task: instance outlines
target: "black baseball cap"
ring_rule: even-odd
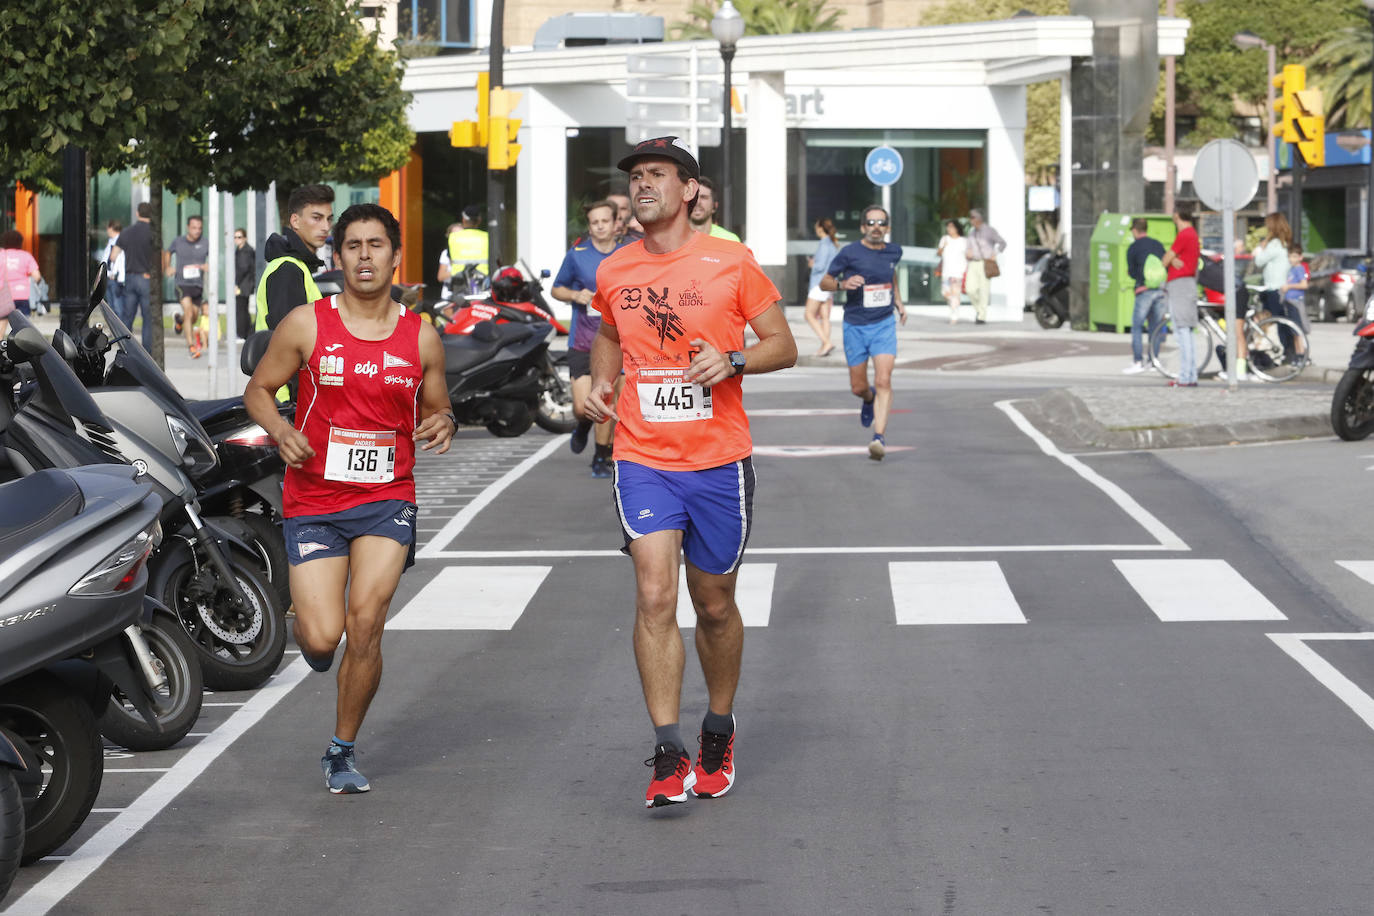
[[[625,156],[618,163],[618,169],[628,173],[636,160],[644,158],[661,158],[671,160],[686,168],[691,178],[700,180],[701,174],[700,166],[685,142],[676,136],[669,136],[657,138],[647,139],[639,143]]]

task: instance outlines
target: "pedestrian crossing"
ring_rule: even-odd
[[[997,560],[887,562],[887,583],[892,610],[889,621],[897,626],[971,626],[1035,624],[1038,614],[1025,614],[1013,583]],[[1142,602],[1157,622],[1177,623],[1198,622],[1283,621],[1289,618],[1224,559],[1114,559],[1124,606],[1133,608]],[[387,624],[388,630],[457,630],[500,631],[513,629],[540,595],[553,569],[548,565],[463,566],[444,566]],[[777,563],[744,563],[739,570],[736,597],[746,628],[767,628],[776,621],[772,609],[780,586]],[[695,619],[683,571],[680,575],[677,620],[680,628],[694,627]]]

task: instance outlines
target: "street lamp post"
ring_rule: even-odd
[[[1240,31],[1233,36],[1233,43],[1241,49],[1262,48],[1267,52],[1267,81],[1266,100],[1267,110],[1264,120],[1268,166],[1266,206],[1268,213],[1277,212],[1277,172],[1276,155],[1277,141],[1268,130],[1268,119],[1274,110],[1275,92],[1274,80],[1277,68],[1275,46],[1249,31]],[[1364,0],[1366,7],[1370,5],[1374,0]]]
[[[1366,194],[1366,254],[1371,263],[1367,265],[1366,278],[1366,296],[1374,287],[1374,282],[1370,282],[1374,275],[1374,57],[1371,61],[1371,109],[1370,166],[1369,183]],[[1369,16],[1372,31],[1374,31],[1374,0],[1362,0]]]
[[[723,124],[721,142],[722,155],[721,186],[723,193],[722,223],[728,228],[733,227],[732,212],[731,163],[732,99],[732,63],[735,53],[735,46],[745,32],[745,23],[731,0],[723,0],[711,22],[711,32],[718,42],[723,62]]]

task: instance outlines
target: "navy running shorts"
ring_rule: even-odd
[[[663,471],[625,460],[615,461],[614,496],[625,539],[624,553],[629,554],[629,545],[641,536],[663,530],[683,531],[683,553],[688,562],[704,572],[719,575],[734,572],[741,561],[752,526],[755,474],[750,457],[727,465],[696,471]]]
[[[385,500],[366,504],[335,513],[287,518],[282,522],[289,564],[294,566],[313,559],[348,556],[351,542],[358,537],[370,535],[387,537],[409,546],[405,569],[415,564],[417,505],[403,500]]]

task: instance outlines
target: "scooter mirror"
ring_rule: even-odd
[[[30,326],[19,329],[11,334],[8,339],[9,345],[16,348],[23,355],[31,358],[42,355],[48,348],[48,344],[41,334],[34,327]],[[18,361],[11,355],[11,360]]]
[[[74,362],[77,356],[77,348],[75,343],[67,333],[60,328],[53,332],[52,347],[64,361],[70,364]]]
[[[91,314],[105,298],[108,268],[102,261],[97,267],[95,279],[90,293],[88,309],[83,319],[83,324],[88,320]]]

